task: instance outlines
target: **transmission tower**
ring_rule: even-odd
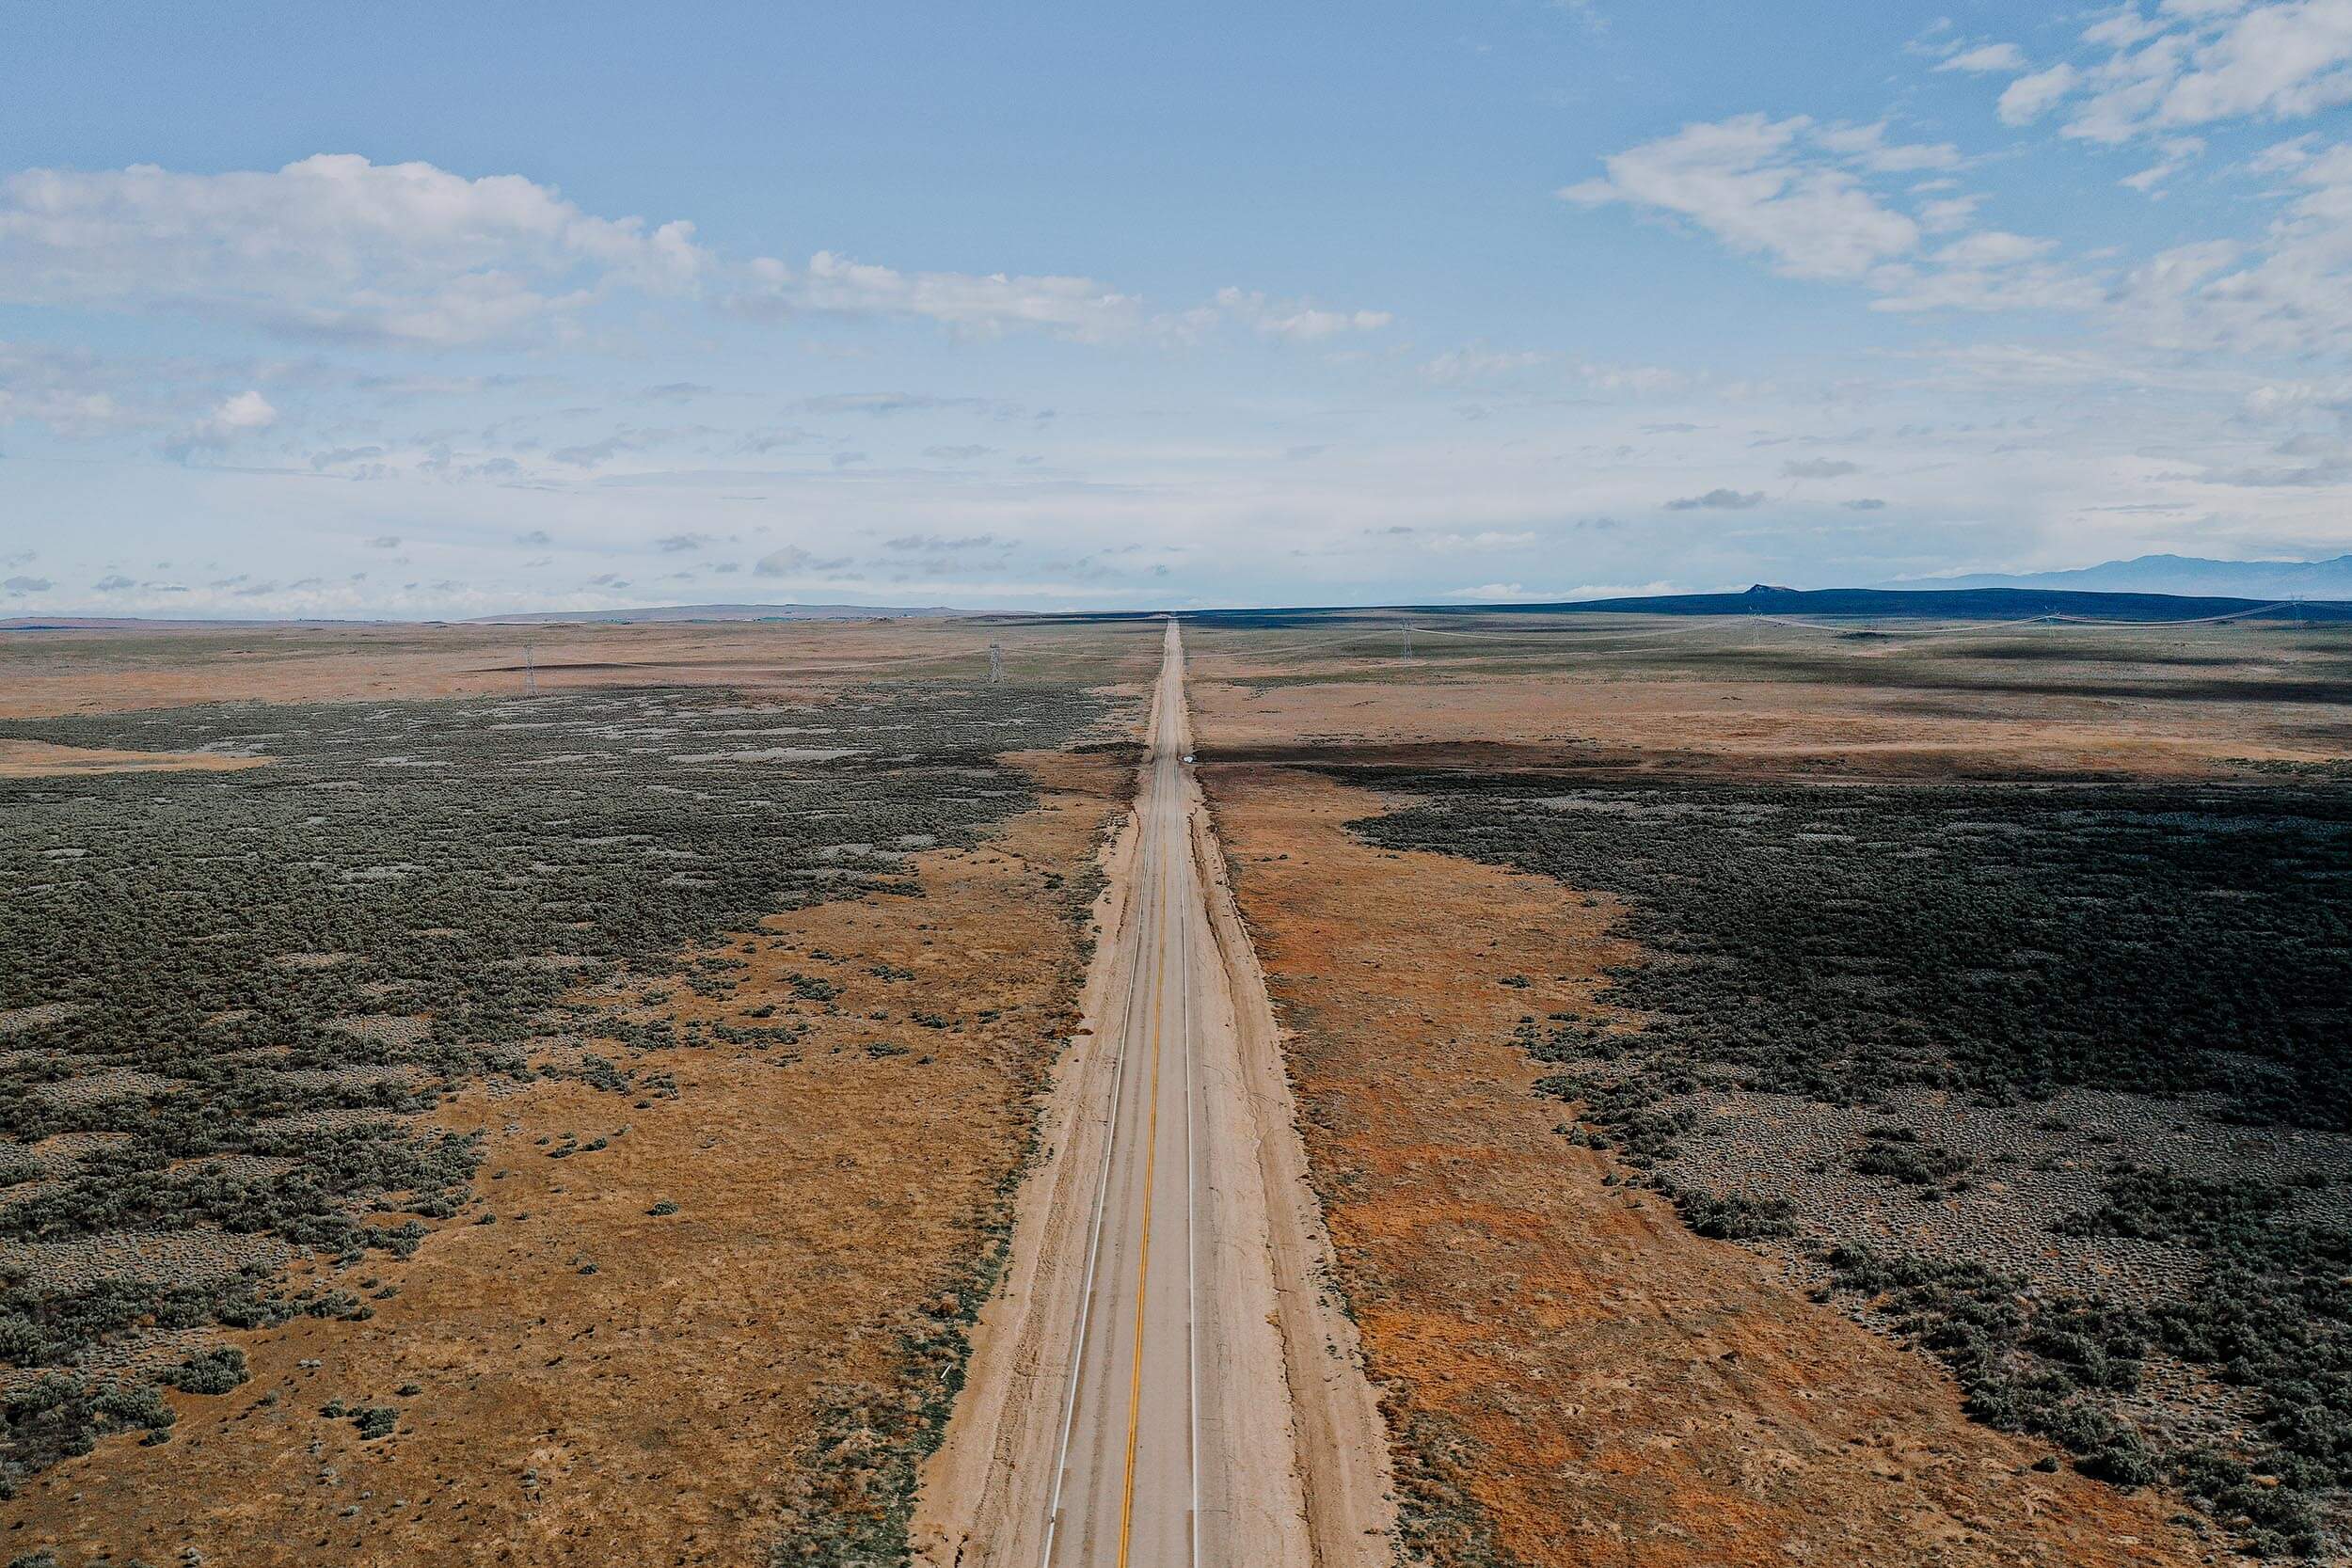
[[[1002,684],[1004,677],[1002,645],[992,642],[989,646],[989,684],[993,685]]]
[[[535,664],[532,645],[527,642],[525,652],[526,695],[536,696]]]
[[[1408,623],[1402,627],[1402,661],[1410,663],[1413,658],[1413,647],[1412,643],[1413,628]]]

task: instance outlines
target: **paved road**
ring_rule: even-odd
[[[1146,1565],[1162,1568],[1199,1561],[1201,1406],[1197,1341],[1200,1316],[1195,1044],[1199,1034],[1196,971],[1203,899],[1190,848],[1184,782],[1181,642],[1170,624],[1139,800],[1135,913],[1120,937],[1135,947],[1119,1030],[1113,1122],[1100,1178],[1074,1356],[1064,1395],[1060,1465],[1049,1514],[1046,1568]]]
[[[1004,1288],[982,1314],[967,1382],[940,1451],[928,1462],[910,1536],[921,1568],[1386,1568],[1394,1513],[1386,1488],[1384,1431],[1344,1314],[1316,1282],[1329,1251],[1308,1180],[1277,1029],[1254,956],[1221,877],[1221,854],[1184,754],[1190,745],[1181,636],[1169,624],[1133,820],[1112,855],[1104,943],[1087,983],[1089,1020],[1062,1062],[1041,1122],[1041,1158],[1020,1198]]]

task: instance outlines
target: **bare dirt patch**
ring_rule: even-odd
[[[106,773],[176,771],[225,771],[265,766],[267,757],[200,752],[153,752],[66,746],[27,739],[0,739],[0,777],[26,778]]]

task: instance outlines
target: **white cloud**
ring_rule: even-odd
[[[1811,139],[1820,148],[1851,160],[1856,166],[1869,173],[1889,174],[1946,170],[1957,167],[1963,161],[1953,144],[1887,143],[1885,121],[1867,125],[1833,127],[1816,130]]]
[[[1343,311],[1319,309],[1302,302],[1271,300],[1264,294],[1230,286],[1219,290],[1214,299],[1217,310],[1261,333],[1294,342],[1313,342],[1350,333],[1377,331],[1391,325],[1395,317],[1390,311],[1364,309]]]
[[[632,431],[619,431],[596,440],[557,449],[548,454],[553,462],[579,468],[592,468],[622,453],[642,450],[648,442],[642,434]]]
[[[39,422],[70,438],[89,438],[143,422],[142,417],[118,400],[118,392],[129,396],[131,377],[90,354],[33,345],[0,343],[0,424],[18,420]]]
[[[2047,259],[2050,243],[2000,230],[1965,231],[1974,218],[1975,197],[1926,201],[1915,219],[1868,184],[1866,176],[1947,166],[1959,156],[1941,147],[1906,147],[1884,142],[1883,125],[1820,129],[1804,117],[1776,121],[1752,115],[1694,126],[1605,159],[1609,176],[1559,193],[1585,205],[1619,201],[1692,220],[1739,251],[1768,256],[1786,277],[1861,283],[1879,295],[1873,306],[1883,310],[2085,309],[2099,303],[2098,286]],[[1960,234],[1932,252],[1921,251],[1927,232]]]
[[[1920,233],[1916,221],[1884,204],[1840,161],[1807,151],[1814,122],[1803,116],[1775,121],[1759,113],[1698,124],[1605,158],[1606,177],[1565,188],[1561,196],[1586,206],[1618,202],[1694,221],[1737,251],[1768,256],[1784,275],[1802,278],[1854,280],[1916,246]]]
[[[2114,146],[2152,135],[2243,119],[2284,119],[2308,117],[2352,102],[2352,0],[2166,0],[2151,17],[2130,3],[2098,20],[2081,35],[2085,43],[2106,52],[2104,59],[2080,69],[2065,63],[2014,80],[2001,97],[1998,112],[2006,124],[2026,124],[2064,99],[2082,94],[2065,128],[2067,135]]]
[[[1666,367],[1602,362],[1534,350],[1499,350],[1480,341],[1441,353],[1419,364],[1419,374],[1435,385],[1456,388],[1524,388],[1541,382],[1547,384],[1572,383],[1583,392],[1650,395],[1682,389],[1692,379],[1684,372]]]
[[[1184,336],[1196,316],[1154,313],[1138,298],[1088,277],[901,270],[819,249],[800,268],[771,257],[729,261],[697,243],[691,223],[594,216],[550,187],[513,174],[470,179],[421,162],[381,166],[354,154],[318,154],[274,170],[194,175],[145,165],[111,171],[30,169],[0,180],[0,303],[191,313],[310,338],[438,347],[575,336],[588,311],[619,293],[711,303],[754,320],[821,315],[926,321],[970,339],[1028,330],[1089,343]],[[1391,325],[1389,311],[1329,309],[1229,288],[1204,311],[1236,317],[1267,336],[1310,342]],[[708,389],[681,382],[649,389],[647,397],[681,399]]]
[[[1766,499],[1762,491],[1741,492],[1725,487],[1717,487],[1696,496],[1675,499],[1665,503],[1667,511],[1706,510],[1748,510],[1760,505]]]
[[[1420,374],[1436,384],[1448,387],[1475,386],[1512,378],[1549,364],[1553,356],[1539,351],[1512,351],[1493,349],[1480,342],[1443,352],[1420,364]]]
[[[1928,201],[1919,209],[1919,220],[1925,231],[1942,233],[1964,228],[1974,220],[1974,214],[1984,199],[1979,194]]]
[[[278,417],[277,411],[258,390],[247,389],[224,400],[215,410],[213,419],[213,425],[226,434],[263,429],[275,423]]]
[[[2195,125],[2254,114],[2273,119],[2307,116],[2352,100],[2352,0],[2299,0],[2296,3],[2258,6],[2229,19],[2217,35],[2196,50],[2186,69],[2169,87],[2155,117],[2166,125]]]
[[[1956,71],[1977,73],[2022,71],[2027,63],[2023,52],[2013,43],[1996,42],[1963,49],[1947,57],[1935,69],[1939,71]]]
[[[2073,66],[2061,63],[2042,71],[2022,76],[2011,82],[2000,96],[1995,111],[2005,125],[2021,126],[2036,120],[2065,98],[2077,84],[2078,74]]]
[[[752,567],[755,575],[770,578],[796,578],[836,574],[850,563],[847,558],[820,558],[803,546],[786,546],[756,560]]]
[[[248,389],[222,400],[205,420],[178,434],[166,443],[166,453],[183,462],[200,451],[220,451],[241,436],[265,430],[278,422],[278,411],[258,390]]]
[[[2256,244],[2217,240],[2190,243],[2161,253],[2128,277],[2119,305],[2144,342],[2168,348],[2291,354],[2352,347],[2352,142],[2314,149],[2301,140],[2270,150],[2260,162],[2289,180],[2289,198],[2283,211]]]
[[[2161,157],[2157,163],[2124,178],[2120,184],[2151,195],[2161,195],[2161,186],[2205,150],[2206,142],[2198,136],[2165,137],[2158,145]]]
[[[354,154],[319,154],[273,171],[188,175],[144,165],[115,171],[29,170],[0,180],[0,297],[14,303],[132,309],[172,309],[233,316],[277,329],[326,337],[445,345],[514,336],[568,315],[614,284],[670,291],[690,285],[709,261],[686,225],[594,218],[549,188],[515,175],[470,180],[422,163],[379,166]]]
[[[2054,242],[1994,230],[1974,232],[1939,249],[1934,260],[1947,266],[1967,267],[2009,266],[2036,259],[2056,248]]]
[[[1152,310],[1143,300],[1085,277],[907,273],[819,251],[802,271],[769,257],[749,263],[721,302],[726,309],[756,319],[778,319],[806,313],[930,320],[965,338],[993,338],[1023,328],[1087,343],[1193,340],[1218,322],[1236,321],[1263,335],[1310,343],[1350,333],[1376,331],[1394,323],[1393,313],[1378,309],[1335,310],[1232,287],[1222,288],[1207,305],[1178,314]]]
[[[1539,535],[1528,530],[1506,531],[1490,529],[1469,532],[1453,531],[1417,535],[1413,541],[1417,547],[1435,553],[1448,554],[1477,553],[1494,550],[1523,548],[1536,543]]]
[[[892,316],[930,320],[968,337],[993,337],[1017,328],[1034,328],[1084,342],[1106,342],[1133,336],[1147,319],[1140,301],[1085,277],[979,275],[947,272],[908,273],[820,251],[797,277],[773,261],[755,263],[767,291],[741,296],[755,307],[762,298],[791,309],[837,314]]]

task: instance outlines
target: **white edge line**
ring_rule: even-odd
[[[1042,1568],[1051,1568],[1074,1420],[1074,1408],[1084,1362],[1097,1259],[1104,1224],[1108,1180],[1116,1149],[1127,1046],[1133,1039],[1132,1019],[1122,1016],[1122,1039],[1115,1061],[1104,1160],[1098,1179],[1093,1228],[1081,1286],[1081,1310],[1073,1349],[1064,1418],[1041,1563]],[[1131,971],[1124,1015],[1132,1013],[1137,990],[1134,981],[1142,972],[1142,944],[1138,936],[1136,967]],[[1138,918],[1128,928],[1140,930],[1139,914],[1146,900],[1137,895],[1129,901]],[[1148,835],[1138,833],[1137,849],[1148,855]],[[1134,891],[1140,896],[1146,891],[1140,884]]]
[[[1190,1558],[1193,1568],[1199,1568],[1200,1557],[1201,1513],[1200,1508],[1198,1260],[1195,1212],[1198,1173],[1195,1138],[1194,1077],[1196,1040],[1200,1032],[1195,1026],[1189,943],[1185,942],[1186,960],[1184,970],[1186,1157],[1187,1176],[1187,1346],[1192,1528],[1190,1532]],[[1176,641],[1180,658],[1174,695],[1178,705],[1184,703],[1181,638],[1171,620],[1171,635]],[[1188,896],[1180,911],[1179,932],[1186,931],[1195,900]],[[1191,822],[1187,799],[1184,817],[1186,863],[1192,860]],[[1179,766],[1179,784],[1187,777]]]

